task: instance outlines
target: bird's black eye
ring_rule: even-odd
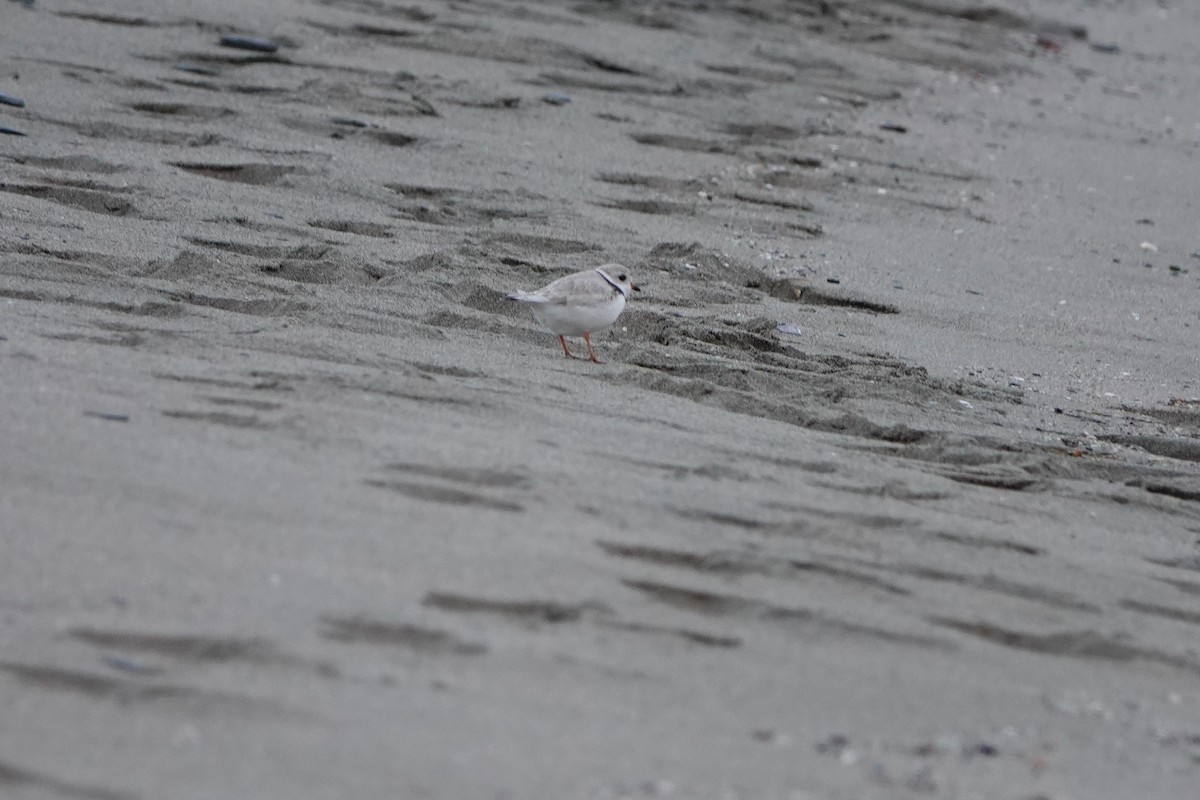
[[[618,281],[621,282],[625,282],[627,279],[627,275],[623,273],[618,276]]]

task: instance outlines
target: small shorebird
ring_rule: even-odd
[[[507,299],[527,304],[536,320],[557,335],[567,358],[578,358],[570,352],[564,336],[580,336],[584,339],[589,359],[595,363],[601,363],[595,356],[590,341],[590,333],[606,329],[614,323],[623,311],[630,291],[641,291],[630,279],[624,266],[614,263],[565,276],[534,292],[517,291],[507,295]]]

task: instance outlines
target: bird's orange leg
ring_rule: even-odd
[[[585,332],[583,335],[589,358],[593,363],[600,364],[604,363],[597,359],[593,351],[589,334]]]
[[[560,343],[564,351],[565,356],[572,359],[578,358],[572,354],[569,350],[565,340],[564,336],[560,335],[559,336]],[[590,351],[590,345],[589,347],[589,353]]]

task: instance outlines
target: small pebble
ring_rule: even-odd
[[[227,35],[220,38],[220,45],[227,47],[266,53],[275,53],[278,49],[278,44],[266,38],[240,35]]]
[[[823,754],[839,754],[844,750],[849,747],[850,743],[849,738],[841,734],[832,734],[824,740],[816,744],[816,751]]]
[[[1143,251],[1153,253],[1157,253],[1158,249],[1157,245],[1147,241],[1145,241],[1140,244],[1140,247]]]
[[[1062,44],[1060,40],[1053,36],[1043,34],[1039,34],[1035,40],[1038,45],[1049,52],[1060,52],[1062,49]]]
[[[840,284],[840,278],[832,278],[832,277],[826,279],[828,283],[833,284]]]
[[[1091,49],[1097,52],[1108,54],[1116,54],[1120,52],[1120,48],[1118,44],[1114,43],[1096,42],[1092,42],[1090,45]]]
[[[181,62],[173,65],[173,69],[189,73],[208,76],[214,76],[219,75],[218,70],[205,66],[188,62]]]
[[[893,123],[885,123],[878,126],[883,130],[903,134],[908,132],[907,126]]]
[[[791,323],[779,323],[776,327],[776,329],[779,333],[787,335],[798,336],[802,335],[802,331],[799,327]]]
[[[17,107],[23,107],[26,105],[24,100],[20,98],[0,92],[0,104],[4,104]]]
[[[548,93],[542,97],[543,102],[553,105],[566,105],[572,102],[571,98],[569,95],[558,93]]]
[[[914,747],[912,752],[914,756],[923,757],[931,757],[941,754],[944,750],[940,743],[932,741],[927,741],[919,744]]]
[[[109,412],[86,410],[83,415],[90,417],[107,421],[128,422],[130,418],[128,414]]]
[[[967,409],[974,409],[973,405],[968,401],[964,400],[959,400],[958,403],[962,408]]]

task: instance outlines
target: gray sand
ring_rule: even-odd
[[[1200,12],[1185,4],[1065,0],[693,3],[318,0],[290,3],[0,3],[5,61],[0,90],[27,103],[0,107],[0,124],[28,134],[0,137],[0,406],[6,412],[0,473],[0,797],[102,800],[332,798],[1195,798],[1200,779],[1200,242],[1196,188],[1200,183]],[[596,346],[606,365],[564,360],[554,338],[502,297],[611,260],[625,264],[645,290]],[[274,55],[219,46],[231,32],[274,38]]]

